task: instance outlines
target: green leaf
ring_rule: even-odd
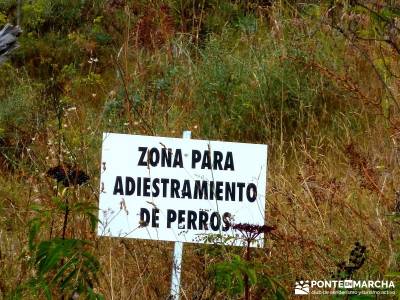
[[[247,274],[249,278],[249,280],[251,285],[255,285],[257,282],[256,270],[253,268],[248,268],[247,270]]]
[[[76,266],[79,265],[79,261],[77,257],[72,257],[59,269],[54,277],[51,282],[58,282],[63,276],[64,278],[64,274],[68,269],[72,269],[72,271],[70,273],[74,272],[76,270]]]
[[[34,249],[35,245],[35,239],[39,231],[41,226],[41,222],[39,218],[35,218],[30,222],[29,239],[28,238],[29,249],[32,251]]]
[[[64,250],[63,248],[63,244],[58,242],[52,241],[44,241],[39,244],[38,249],[38,255],[36,261],[38,265],[38,272],[43,275],[53,268],[55,268],[60,261],[63,257]]]
[[[400,9],[396,9],[395,7],[383,7],[380,11],[380,15],[384,18],[389,22],[395,18],[398,17],[400,17]]]
[[[60,285],[61,289],[65,289],[67,287],[71,280],[78,272],[79,271],[78,268],[76,268],[66,276],[62,281]]]
[[[105,297],[102,295],[94,292],[92,288],[88,287],[87,289],[88,297],[89,300],[105,300]]]
[[[44,284],[43,285],[43,291],[47,299],[50,300],[52,299],[52,295],[48,285]]]
[[[232,255],[231,261],[222,262],[213,266],[213,270],[215,283],[217,289],[221,290],[225,290],[232,296],[237,295],[243,293],[245,285],[244,279],[247,275],[250,285],[254,285],[257,283],[257,279],[256,270],[253,264],[243,260],[239,255]]]
[[[7,21],[7,16],[1,12],[0,13],[0,26],[5,24]]]

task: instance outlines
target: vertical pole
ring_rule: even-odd
[[[171,288],[170,299],[173,300],[179,300],[180,284],[181,273],[182,267],[181,268],[182,263],[183,243],[183,242],[176,241],[174,246],[173,267],[172,266]],[[184,131],[183,134],[182,138],[185,139],[190,139],[191,137],[191,131]]]
[[[17,3],[17,26],[20,26],[21,18],[21,7],[22,3],[21,5],[22,0],[18,0]]]

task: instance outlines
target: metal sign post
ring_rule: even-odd
[[[172,266],[171,288],[170,299],[173,300],[179,300],[180,284],[181,273],[182,267],[181,268],[182,262],[183,246],[183,242],[177,241],[176,241],[174,245],[173,268]],[[185,139],[190,139],[191,137],[191,131],[184,131],[183,134],[182,138]]]

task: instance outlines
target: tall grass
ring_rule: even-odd
[[[328,279],[338,271],[338,264],[347,260],[355,241],[366,246],[366,262],[353,276],[362,279],[381,279],[390,272],[398,270],[397,224],[387,216],[393,211],[399,175],[398,78],[398,57],[389,44],[349,37],[349,27],[338,29],[336,25],[347,26],[349,11],[344,7],[288,2],[265,4],[261,1],[236,2],[220,1],[164,1],[159,3],[142,1],[94,1],[82,7],[76,1],[64,20],[50,29],[43,25],[59,22],[48,14],[48,1],[23,4],[28,13],[22,25],[25,29],[20,48],[10,62],[0,67],[0,212],[0,258],[3,271],[0,276],[0,296],[7,297],[17,290],[23,299],[46,296],[41,288],[46,287],[53,298],[70,297],[77,291],[91,298],[101,294],[107,299],[164,299],[168,296],[173,245],[165,242],[98,238],[93,231],[99,184],[101,133],[105,131],[180,137],[183,130],[191,130],[194,138],[260,143],[270,145],[266,215],[266,222],[278,227],[267,239],[265,248],[255,250],[248,264],[241,261],[244,249],[204,245],[185,245],[182,282],[182,299],[237,299],[241,298],[240,276],[223,278],[215,271],[246,265],[256,276],[249,291],[254,299],[291,298],[295,279]],[[60,162],[78,166],[92,177],[87,185],[64,189],[45,173]],[[66,284],[61,283],[74,269],[70,264],[58,278],[57,267],[67,263],[74,252],[79,262],[91,268]],[[56,264],[39,264],[38,251],[65,244],[69,246],[55,256]],[[0,4],[0,13],[13,19],[13,1]],[[362,10],[358,26],[371,27],[370,16]]]

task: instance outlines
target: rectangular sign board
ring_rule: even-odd
[[[256,225],[264,225],[267,163],[267,145],[172,138],[103,133],[100,187],[98,235],[103,236],[200,243],[222,243],[230,245],[244,245],[240,233],[231,228],[233,224],[244,223]],[[263,247],[262,233],[252,246]]]

